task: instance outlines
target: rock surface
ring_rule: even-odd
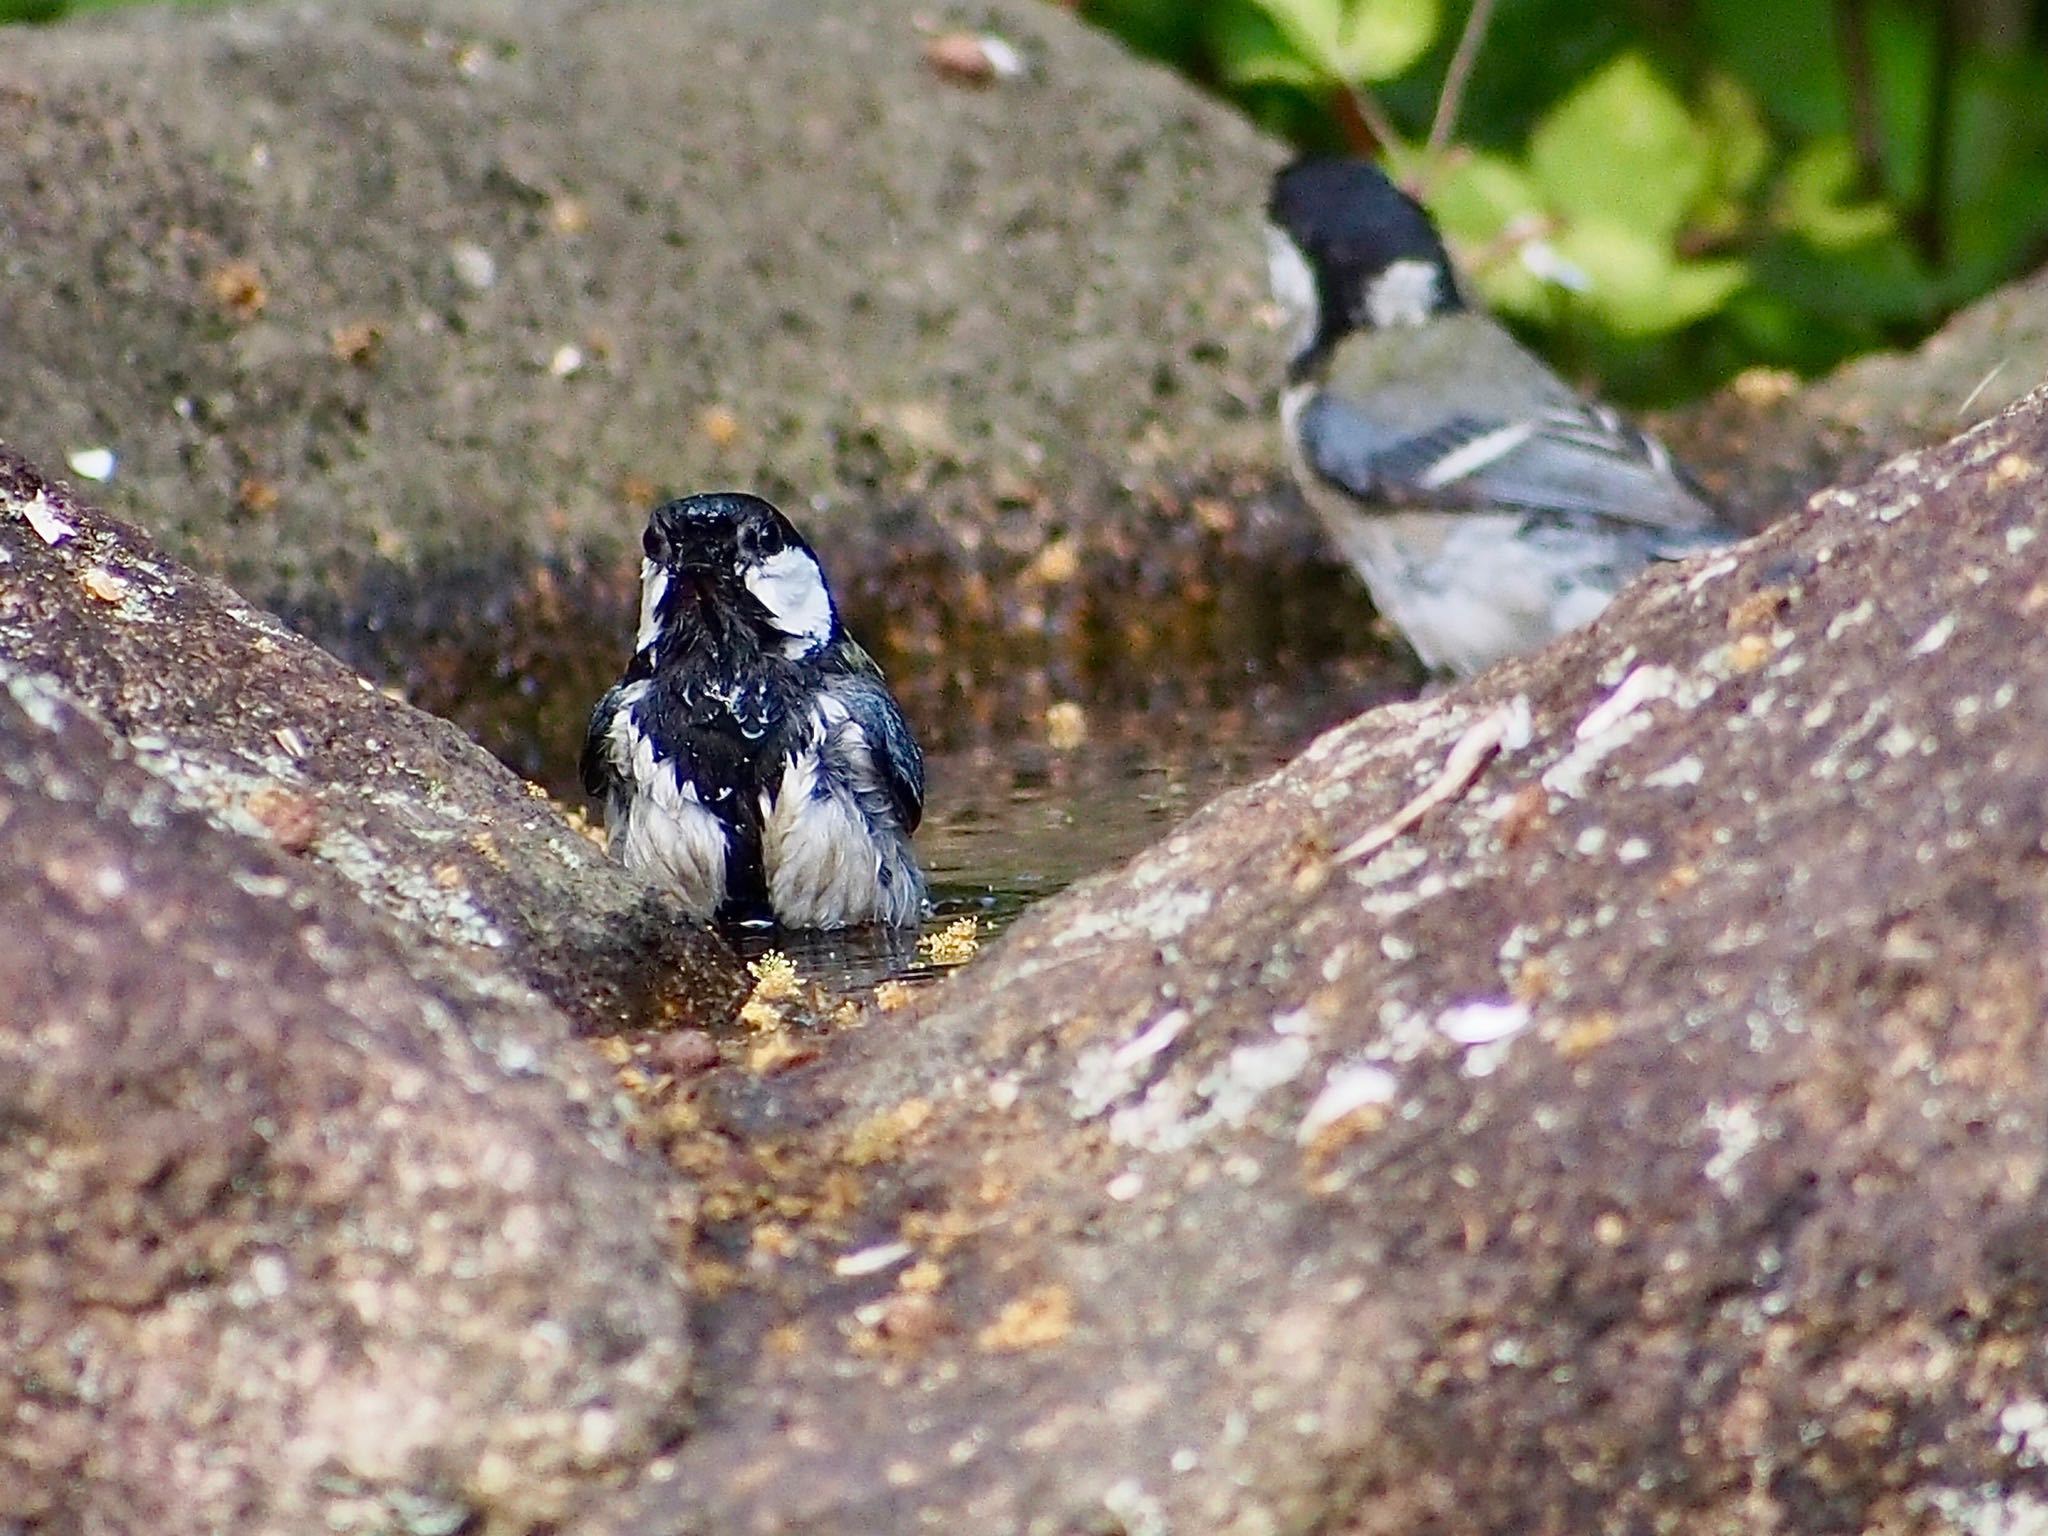
[[[122,16],[8,40],[0,66],[0,271],[45,303],[0,307],[0,430],[43,457],[113,447],[112,504],[160,532],[170,553],[5,458],[0,475],[0,1520],[69,1528],[1044,1533],[1754,1530],[2019,1533],[2048,1523],[2041,1017],[2048,994],[2048,406],[2041,400],[1792,517],[1724,560],[1658,572],[1592,631],[1453,693],[1360,718],[1125,869],[1044,906],[973,969],[920,1002],[725,1029],[743,978],[452,729],[385,697],[174,557],[192,560],[466,722],[567,755],[624,633],[640,504],[659,489],[751,481],[801,504],[921,721],[1014,719],[1016,678],[1040,667],[1077,689],[1355,646],[1365,607],[1275,491],[1255,209],[1272,148],[1036,0],[977,7],[1032,63],[1027,78],[972,90],[931,70],[920,13],[869,0],[739,6],[407,0],[401,6]],[[2038,279],[1983,304],[1912,358],[1870,360],[1799,396],[1751,382],[1673,434],[1735,498],[1774,507],[2035,384],[2048,290]],[[652,1163],[624,1152],[582,1030],[657,1018],[705,1026],[613,1042]]]
[[[641,1463],[684,1423],[692,1341],[675,1240],[692,1214],[689,1186],[661,1178],[626,1149],[608,1085],[552,1007],[506,977],[487,990],[454,965],[436,973],[337,877],[191,810],[177,776],[140,760],[172,749],[128,744],[41,673],[19,665],[7,629],[0,686],[0,1528],[9,1531],[515,1531],[571,1517],[624,1466]],[[124,560],[140,604],[197,606],[206,589]],[[6,594],[62,577],[23,568],[18,505],[4,510]],[[67,539],[112,554],[102,525]],[[60,502],[43,515],[85,520]],[[249,641],[273,632],[247,617]]]
[[[1766,515],[1825,486],[1859,480],[1897,453],[1941,443],[2048,381],[2041,359],[2048,354],[2048,270],[2011,284],[1953,316],[1934,336],[1909,353],[1873,354],[1846,364],[1824,380],[1802,387],[1792,378],[1759,373],[1740,379],[1724,392],[1665,423],[1672,445],[1700,467],[1718,491],[1743,512],[1745,526],[1759,527]]]
[[[175,564],[140,533],[90,507],[0,446],[0,680],[20,696],[53,699],[88,711],[185,805],[302,861],[384,914],[423,967],[459,972],[481,996],[512,985],[536,988],[585,1030],[614,1029],[661,1015],[700,1022],[728,1018],[747,986],[729,950],[674,902],[607,861],[550,806],[453,727],[378,692],[356,674],[214,581]]]
[[[1629,591],[1603,626],[1437,699],[1379,710],[1327,735],[1280,775],[1217,802],[1135,864],[1044,904],[919,1011],[880,1016],[765,1084],[723,1068],[697,1081],[671,1153],[709,1174],[704,1245],[725,1288],[706,1300],[705,1392],[717,1411],[625,1506],[596,1514],[588,1530],[760,1532],[1842,1531],[2014,1533],[2048,1518],[2042,1242],[2048,1233],[2048,1073],[2038,1044],[2048,973],[2048,391],[1997,420],[1815,505],[1727,556],[1664,570]]]
[[[874,0],[651,4],[617,0],[410,0],[382,8],[288,4],[233,11],[136,8],[50,30],[11,29],[0,65],[0,271],[34,301],[0,308],[0,434],[49,467],[81,448],[114,451],[108,505],[367,672],[469,728],[520,770],[567,789],[584,706],[618,671],[645,506],[659,492],[748,485],[782,498],[818,538],[860,635],[881,657],[932,747],[1004,731],[1061,697],[1166,713],[1331,656],[1354,663],[1326,684],[1359,707],[1410,676],[1285,485],[1271,418],[1282,358],[1265,297],[1258,210],[1277,150],[1229,113],[1040,0],[994,0],[967,19]],[[2036,282],[1988,302],[1921,358],[1868,361],[1811,398],[1738,390],[1675,435],[1737,506],[1770,507],[1959,428],[1962,401],[2002,362],[1970,409],[1988,415],[2036,383],[2048,288]],[[938,72],[926,57],[936,33],[964,24],[1002,34],[1030,65],[1025,77],[976,88]]]
[[[473,726],[514,714],[529,741],[574,742],[578,723],[524,697],[591,699],[622,661],[640,526],[653,496],[737,484],[773,494],[816,535],[871,644],[906,684],[929,693],[927,734],[1005,709],[953,676],[975,656],[1110,666],[1099,631],[1133,619],[1176,635],[1270,646],[1287,631],[1252,605],[1287,589],[1260,574],[1259,550],[1316,551],[1306,520],[1214,503],[1205,524],[1167,491],[1268,467],[1279,339],[1265,323],[1259,204],[1277,150],[1231,114],[1041,0],[998,0],[975,14],[1029,61],[1025,77],[975,89],[928,63],[933,21],[888,0],[651,4],[625,0],[410,0],[396,7],[278,5],[235,12],[147,10],[10,36],[0,67],[0,206],[9,287],[40,297],[0,313],[0,354],[13,359],[0,433],[46,466],[90,445],[117,453],[108,505],[364,669]],[[999,585],[1070,531],[1073,568],[1048,566],[1022,591]],[[1295,627],[1340,635],[1306,605]]]

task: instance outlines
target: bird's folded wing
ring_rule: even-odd
[[[1596,405],[1567,405],[1514,421],[1460,414],[1425,432],[1396,433],[1341,395],[1325,391],[1310,399],[1298,418],[1302,453],[1314,473],[1358,497],[1399,507],[1455,509],[1489,505],[1568,515],[1594,516],[1660,530],[1702,533],[1720,529],[1714,509],[1656,441],[1632,427],[1616,413]]]
[[[826,686],[865,736],[874,767],[906,833],[915,830],[921,819],[924,799],[924,768],[922,754],[901,711],[877,674],[856,671],[834,677]]]
[[[604,694],[592,715],[580,759],[580,773],[584,789],[593,798],[602,800],[612,789],[616,776],[611,759],[608,739],[620,702],[621,689],[615,686]]]

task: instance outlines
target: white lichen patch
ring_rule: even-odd
[[[2016,1465],[2025,1468],[2040,1467],[2048,1456],[2048,1404],[2039,1399],[2027,1398],[2014,1401],[2001,1410],[1998,1419],[1998,1447],[2001,1453],[2013,1459]]]
[[[1421,867],[1428,859],[1427,851],[1414,845],[1397,845],[1388,848],[1355,870],[1351,876],[1352,881],[1360,886],[1371,887],[1386,884],[1399,879]]]
[[[1135,1478],[1118,1481],[1106,1490],[1102,1497],[1103,1506],[1125,1536],[1170,1536],[1171,1528],[1159,1499],[1148,1493]]]
[[[1860,626],[1874,616],[1876,609],[1874,602],[1868,597],[1831,618],[1824,632],[1825,638],[1832,643],[1850,630]]]
[[[1969,1489],[1936,1489],[1925,1501],[1962,1536],[2048,1536],[2048,1503],[2028,1492],[2009,1492],[1996,1483]]]
[[[1687,595],[1696,595],[1712,582],[1733,571],[1739,563],[1734,556],[1722,556],[1708,562],[1688,577],[1686,584]]]
[[[1391,1071],[1368,1061],[1353,1061],[1338,1065],[1329,1072],[1322,1089],[1308,1107],[1296,1129],[1296,1142],[1304,1146],[1311,1144],[1325,1131],[1363,1110],[1391,1104],[1398,1093],[1399,1081]]]
[[[1068,1084],[1076,1119],[1088,1119],[1109,1111],[1109,1136],[1120,1144],[1155,1152],[1170,1152],[1192,1146],[1216,1128],[1242,1126],[1265,1096],[1300,1076],[1314,1056],[1310,1030],[1299,1025],[1300,1011],[1280,1015],[1275,1024],[1288,1026],[1271,1037],[1238,1046],[1191,1085],[1168,1072],[1137,1091],[1151,1074],[1149,1067],[1186,1028],[1187,1016],[1177,1009],[1113,1050],[1095,1046],[1080,1056]]]
[[[1583,795],[1590,775],[1606,757],[1622,748],[1650,729],[1653,721],[1645,706],[1657,700],[1677,697],[1679,681],[1672,667],[1648,664],[1634,668],[1608,696],[1586,714],[1576,729],[1574,747],[1541,777],[1545,788],[1568,799]]]
[[[856,1278],[876,1274],[896,1266],[912,1255],[913,1248],[903,1241],[876,1245],[844,1254],[835,1259],[832,1267],[834,1275],[843,1278]]]
[[[16,673],[9,671],[6,676],[6,684],[10,697],[35,725],[47,732],[57,732],[61,727],[65,710],[77,710],[77,702],[52,676],[40,673]]]
[[[1696,755],[1688,755],[1644,776],[1642,782],[1646,787],[1659,789],[1688,787],[1700,784],[1704,778],[1704,762]]]
[[[1463,1068],[1468,1076],[1479,1078],[1490,1076],[1504,1058],[1511,1041],[1527,1030],[1533,1018],[1526,1004],[1510,999],[1472,1001],[1447,1008],[1436,1017],[1436,1032],[1465,1049]]]
[[[1196,1092],[1210,1106],[1204,1121],[1234,1126],[1244,1123],[1260,1099],[1273,1090],[1295,1080],[1306,1068],[1314,1052],[1310,1041],[1299,1035],[1288,1035],[1275,1040],[1235,1047],[1225,1062],[1211,1069],[1197,1085]]]
[[[1177,937],[1210,909],[1213,898],[1207,890],[1162,886],[1116,911],[1085,911],[1049,941],[1052,947],[1065,947],[1097,939],[1117,940],[1140,936],[1159,944]],[[1156,884],[1175,871],[1162,861],[1152,860],[1131,872],[1133,885]]]
[[[44,543],[55,546],[76,536],[77,528],[59,514],[40,488],[34,497],[19,504],[23,516],[31,528]]]
[[[1080,1052],[1068,1084],[1075,1118],[1084,1120],[1096,1117],[1138,1090],[1144,1081],[1149,1063],[1169,1048],[1191,1022],[1187,1009],[1172,1009],[1137,1034],[1114,1046],[1094,1045]]]
[[[1717,1149],[1704,1166],[1705,1176],[1725,1195],[1733,1197],[1739,1186],[1737,1172],[1740,1166],[1764,1140],[1764,1130],[1753,1108],[1746,1103],[1709,1104],[1702,1118],[1706,1129],[1716,1137]]]
[[[330,827],[321,834],[320,858],[359,889],[380,892],[386,906],[395,906],[408,918],[456,942],[494,949],[508,945],[507,935],[486,915],[466,888],[441,886],[431,872],[409,868],[382,855],[354,833],[344,828]]]
[[[1908,654],[1914,657],[1922,657],[1933,654],[1943,648],[1954,635],[1958,626],[1958,619],[1953,613],[1936,621],[1909,649]]]

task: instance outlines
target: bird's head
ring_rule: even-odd
[[[1297,324],[1296,357],[1328,346],[1348,331],[1415,325],[1464,306],[1442,240],[1425,211],[1375,166],[1361,159],[1311,156],[1297,160],[1276,174],[1268,204],[1269,275],[1275,297]]]
[[[640,621],[636,649],[643,650],[675,635],[690,643],[742,648],[795,661],[815,654],[831,643],[839,626],[835,606],[815,554],[787,518],[770,502],[742,492],[702,494],[669,501],[653,510],[644,535]]]

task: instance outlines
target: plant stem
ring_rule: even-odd
[[[1930,266],[1940,267],[1946,253],[1946,204],[1951,166],[1952,122],[1954,107],[1953,87],[1961,41],[1961,26],[1952,6],[1935,6],[1935,38],[1931,57],[1928,93],[1924,176],[1919,210],[1914,222],[1917,243]]]
[[[1833,7],[1839,51],[1848,92],[1852,134],[1863,194],[1868,197],[1882,196],[1885,191],[1883,148],[1867,26],[1866,0],[1835,0]]]
[[[1429,156],[1433,161],[1449,142],[1465,90],[1492,14],[1495,0],[1473,0],[1466,23],[1448,68],[1428,137]]]
[[[1393,163],[1404,157],[1402,147],[1391,121],[1367,88],[1347,81],[1340,83],[1337,99],[1338,116],[1348,142],[1355,151],[1362,153],[1376,151]]]

